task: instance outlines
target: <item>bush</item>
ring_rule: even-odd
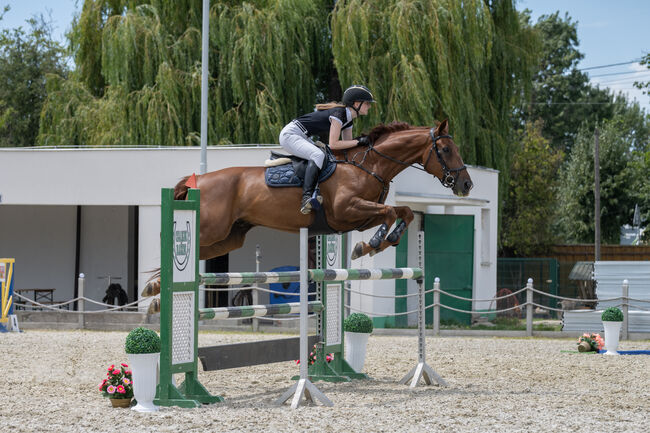
[[[360,313],[353,313],[344,320],[344,332],[370,333],[373,331],[373,325],[372,321],[366,314]]]
[[[160,338],[156,332],[143,327],[139,327],[132,330],[127,336],[125,346],[125,352],[128,354],[136,354],[159,353],[161,348]]]
[[[616,307],[609,307],[602,313],[601,320],[604,321],[610,321],[619,322],[623,321],[624,317],[622,311]]]

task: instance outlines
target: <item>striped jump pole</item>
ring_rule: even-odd
[[[293,303],[257,305],[230,307],[204,308],[199,309],[199,320],[211,320],[256,317],[266,317],[278,314],[296,314],[300,313],[300,302]],[[323,304],[319,301],[310,301],[308,304],[308,313],[318,313],[324,310]]]
[[[314,269],[308,270],[308,280],[315,282],[332,282],[358,280],[410,279],[418,279],[422,277],[423,273],[421,268],[388,268],[384,269]],[[268,272],[228,273],[206,273],[200,275],[202,284],[234,285],[243,284],[260,284],[294,282],[300,282],[300,271],[290,271],[286,272]]]

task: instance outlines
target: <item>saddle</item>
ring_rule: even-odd
[[[303,185],[305,172],[308,161],[293,155],[288,155],[272,151],[270,159],[266,161],[265,180],[266,184],[270,187],[299,187]],[[329,148],[325,148],[325,152],[326,156],[325,161],[319,175],[318,183],[325,182],[334,173],[337,164]]]

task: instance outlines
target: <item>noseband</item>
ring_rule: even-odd
[[[423,168],[426,172],[426,166],[428,165],[434,149],[435,149],[436,154],[443,171],[443,176],[439,179],[443,186],[449,188],[453,188],[455,185],[460,171],[466,169],[465,164],[458,168],[450,169],[442,157],[437,145],[437,141],[443,138],[447,138],[452,139],[452,136],[448,135],[443,135],[435,136],[433,127],[430,131],[430,135],[432,140],[432,145],[425,163],[423,164]]]

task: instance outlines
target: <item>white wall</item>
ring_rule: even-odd
[[[76,225],[76,207],[66,206],[0,206],[0,257],[15,258],[15,288],[56,288],[53,297],[55,301],[70,300],[74,292]],[[27,295],[33,299],[33,293]]]
[[[83,206],[81,214],[80,261],[79,271],[85,275],[84,296],[99,302],[105,297],[108,286],[108,278],[99,278],[112,276],[111,282],[120,284],[128,294],[131,283],[128,273],[128,206]],[[85,309],[90,310],[104,309],[105,307],[95,305],[91,303],[85,303]]]
[[[49,268],[38,277],[50,281],[63,275],[56,285],[67,286],[72,297],[74,265],[74,245],[75,205],[139,206],[138,294],[149,276],[145,272],[159,267],[160,187],[173,187],[182,177],[198,171],[200,148],[188,148],[128,149],[0,149],[0,218],[9,219],[9,214],[19,229],[6,229],[0,219],[0,254],[12,257],[13,251],[23,254],[21,261],[40,265],[28,268],[40,274],[43,261],[60,263]],[[474,297],[491,298],[496,291],[496,265],[498,190],[498,171],[477,167],[468,167],[475,186],[468,198],[456,198],[432,176],[417,170],[407,169],[394,178],[386,204],[407,205],[419,212],[475,215]],[[255,244],[262,244],[262,270],[298,262],[298,236],[255,227],[249,234],[243,248],[230,254],[231,271],[255,270]],[[212,171],[227,167],[262,165],[273,146],[258,147],[216,147],[208,149],[208,169]],[[352,263],[353,267],[395,267],[395,249],[391,248],[372,258],[365,257]],[[361,309],[379,314],[394,312],[394,300],[366,297],[365,301],[351,297]],[[355,282],[356,290],[385,294],[394,294],[394,282],[390,281]],[[49,208],[60,207],[53,217],[39,219],[29,213],[32,208]],[[360,239],[369,240],[376,228],[350,236],[350,249]],[[409,238],[409,266],[416,266],[415,241]],[[125,273],[121,264],[115,270],[107,264],[97,268],[96,274],[111,272]],[[37,239],[45,234],[54,238],[44,253]],[[126,256],[123,239],[114,238],[111,243]],[[92,252],[87,256],[110,262],[103,252]],[[123,218],[116,214],[112,230],[123,227]],[[96,233],[96,244],[103,242],[101,233]],[[24,173],[30,173],[30,182],[23,182]],[[415,283],[409,283],[409,292],[417,290]],[[50,233],[58,220],[57,234]],[[17,261],[17,279],[21,271]],[[485,303],[474,308],[487,308]],[[45,204],[54,206],[30,206]]]

